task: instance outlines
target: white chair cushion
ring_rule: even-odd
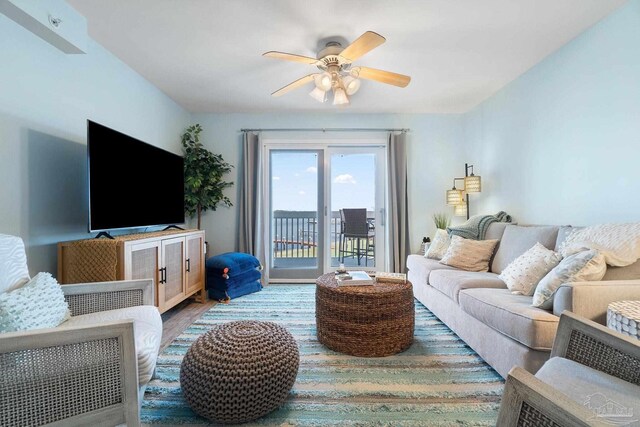
[[[631,425],[631,421],[638,420],[640,413],[640,387],[638,386],[571,360],[559,357],[553,357],[542,366],[535,376],[542,381],[552,386],[578,403],[584,405],[588,408],[601,414],[600,420],[605,422],[616,420],[620,422],[616,425]],[[633,412],[633,417],[629,418],[617,417],[612,411],[619,409]],[[623,424],[623,420],[628,422]]]
[[[123,320],[130,319],[134,321],[134,330],[136,351],[138,363],[138,379],[140,388],[145,385],[151,380],[156,362],[160,346],[162,335],[162,320],[156,307],[150,306],[138,306],[106,311],[71,317],[68,321],[62,324],[61,327],[82,326],[93,324],[99,324],[110,321]]]
[[[15,289],[27,282],[30,278],[27,266],[27,262],[24,244],[21,238],[13,236],[0,234],[0,293]]]

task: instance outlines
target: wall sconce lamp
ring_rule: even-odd
[[[466,212],[467,219],[469,219],[469,193],[481,192],[481,177],[474,174],[473,165],[465,164],[465,178],[454,178],[453,183],[453,189],[446,191],[446,196],[447,204],[454,206],[454,216],[464,216]],[[461,190],[456,188],[455,182],[458,180],[464,180],[464,188]]]

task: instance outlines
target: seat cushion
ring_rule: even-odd
[[[505,283],[499,278],[497,274],[489,272],[472,272],[457,270],[442,270],[431,270],[428,281],[429,284],[453,300],[458,304],[459,298],[459,294],[461,290],[472,288],[497,288],[502,289],[506,288]]]
[[[640,413],[640,387],[615,377],[568,359],[558,357],[554,357],[545,363],[535,376],[542,381],[550,385],[578,403],[600,414],[602,421],[619,421],[614,425],[631,425],[631,421],[637,420]],[[624,416],[632,411],[633,417]],[[615,410],[623,411],[616,414]],[[616,415],[608,418],[607,415]]]
[[[156,307],[150,306],[138,306],[106,311],[71,317],[68,321],[62,324],[61,327],[83,326],[93,324],[98,324],[110,321],[125,320],[130,319],[134,321],[134,328],[135,344],[138,363],[138,379],[140,388],[145,385],[150,381],[154,371],[162,337],[162,320]]]
[[[538,242],[547,248],[552,250],[555,248],[558,231],[558,226],[526,226],[508,225],[505,229],[491,265],[492,271],[499,274],[515,259],[524,253]]]
[[[559,317],[545,310],[531,306],[532,297],[512,294],[508,289],[487,289],[476,288],[461,291],[459,295],[459,304],[462,310],[499,332],[513,339],[530,348],[538,350],[550,350],[552,346],[556,333]]]
[[[432,270],[454,270],[459,271],[457,268],[442,264],[438,260],[426,258],[422,255],[412,254],[407,257],[407,267],[411,272],[412,277],[420,277],[422,282],[416,283],[412,282],[414,286],[421,285],[426,285],[428,282],[429,275]]]

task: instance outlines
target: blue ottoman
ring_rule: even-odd
[[[206,286],[210,298],[220,301],[226,301],[240,296],[259,291],[262,289],[261,276],[261,265],[257,258],[249,254],[234,252],[228,252],[209,258],[206,262]]]

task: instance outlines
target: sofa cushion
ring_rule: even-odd
[[[569,225],[565,226],[561,226],[558,228],[558,232],[555,246],[554,251],[559,252],[560,252],[561,247],[567,237],[573,230],[580,229],[580,227],[573,227]]]
[[[492,272],[500,274],[513,260],[524,253],[538,242],[547,248],[552,250],[555,248],[558,231],[558,226],[526,226],[508,225],[505,229],[499,246],[492,262]]]
[[[640,260],[628,266],[624,267],[616,267],[608,266],[605,274],[602,280],[604,281],[619,280],[631,280],[640,278]],[[559,251],[561,245],[565,240],[569,233],[577,229],[582,228],[580,227],[563,226],[559,228],[555,251]]]
[[[412,272],[412,276],[422,278],[422,283],[413,283],[414,286],[421,285],[426,285],[428,282],[429,275],[432,270],[459,270],[454,267],[441,264],[438,260],[429,259],[417,254],[412,254],[407,257],[407,269]]]
[[[630,425],[631,421],[636,420],[640,412],[640,387],[638,386],[571,360],[559,357],[553,357],[542,366],[535,376],[542,381],[552,386],[576,402],[583,405],[592,410],[601,414],[601,421],[618,421],[618,423],[611,422],[611,425]],[[611,406],[610,410],[618,408],[633,413],[633,417],[628,418],[608,412],[605,405]],[[605,415],[615,415],[610,418]],[[629,423],[622,423],[625,419]]]
[[[615,280],[627,280],[640,279],[640,260],[628,266],[624,267],[614,267],[608,266],[605,274],[602,280],[606,281]]]
[[[140,388],[145,385],[150,381],[152,376],[159,350],[162,336],[162,320],[156,307],[150,306],[138,306],[92,313],[78,316],[73,316],[59,327],[83,326],[93,324],[98,324],[110,321],[125,320],[130,319],[134,321],[134,334],[138,365],[138,380]]]
[[[553,309],[553,302],[555,294],[558,288],[564,283],[587,281],[597,281],[603,278],[606,271],[606,264],[603,256],[599,251],[590,249],[569,256],[565,258],[539,282],[535,290],[533,297],[532,306],[539,307],[548,310]]]
[[[548,249],[537,241],[534,246],[518,257],[507,266],[500,274],[500,279],[504,281],[509,289],[515,294],[528,295],[533,295],[537,285],[543,277],[557,265],[562,260],[562,256],[558,253]]]
[[[442,258],[447,251],[451,241],[450,237],[446,230],[438,229],[436,233],[433,241],[425,253],[426,258],[434,259],[438,260]]]
[[[506,288],[505,283],[499,279],[497,274],[489,272],[471,272],[459,270],[432,270],[428,279],[429,284],[453,300],[457,303],[459,299],[459,294],[461,290],[473,288],[497,288],[502,289]]]
[[[547,311],[531,306],[532,297],[512,294],[508,289],[496,289],[479,288],[463,290],[459,295],[459,304],[462,310],[499,332],[513,339],[530,348],[538,350],[550,350],[554,340],[558,324],[559,318]]]
[[[497,240],[478,240],[466,239],[455,235],[451,237],[451,243],[446,253],[440,262],[443,264],[469,271],[478,271],[485,272],[489,270],[489,262],[494,252],[495,247],[498,242]]]
[[[485,240],[501,240],[503,235],[504,231],[508,225],[515,225],[512,223],[499,222],[495,222],[488,226],[485,236]]]

